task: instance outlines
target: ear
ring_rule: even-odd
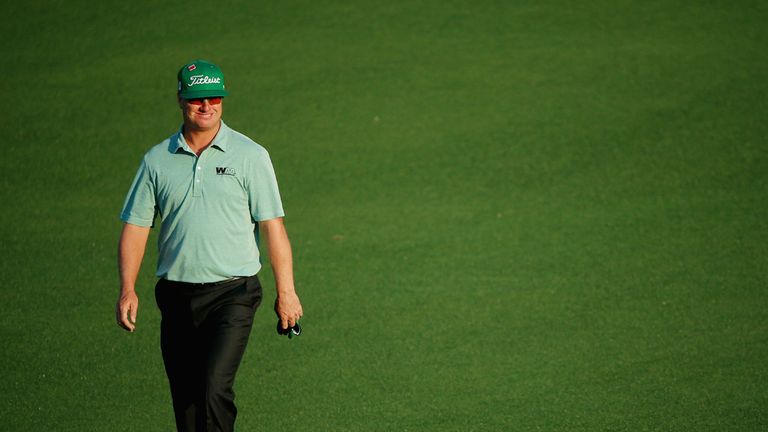
[[[184,109],[184,101],[182,97],[181,97],[179,93],[177,93],[177,102],[180,108],[180,109]]]

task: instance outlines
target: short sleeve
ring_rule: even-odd
[[[252,219],[257,222],[284,216],[282,204],[274,169],[268,154],[266,151],[261,151],[254,160],[248,175],[248,191],[250,211]]]
[[[147,227],[153,226],[156,210],[156,201],[155,186],[145,157],[142,162],[134,179],[127,196],[122,210],[120,218],[123,222],[138,226]]]

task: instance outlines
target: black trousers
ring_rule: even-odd
[[[181,432],[233,432],[237,410],[234,403],[235,396],[233,388],[236,373],[247,345],[255,312],[262,300],[262,288],[256,275],[212,284],[196,284],[159,280],[155,289],[156,302],[161,312],[161,348],[166,372],[169,381],[177,428]]]

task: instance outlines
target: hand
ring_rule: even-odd
[[[275,302],[275,312],[280,320],[281,326],[284,330],[294,326],[299,319],[303,316],[303,310],[298,296],[294,293],[288,294],[279,294]]]
[[[138,305],[138,298],[133,290],[121,294],[116,305],[116,316],[117,324],[124,329],[130,332],[134,331],[136,327],[136,320]]]

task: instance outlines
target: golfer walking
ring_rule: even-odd
[[[291,248],[283,222],[284,215],[274,171],[267,151],[245,136],[231,129],[222,121],[223,99],[228,95],[221,70],[214,64],[200,60],[184,65],[178,73],[178,102],[184,122],[177,132],[145,153],[120,215],[124,223],[119,244],[120,295],[116,307],[117,324],[131,332],[135,331],[138,306],[135,285],[151,226],[159,219],[156,301],[161,313],[161,349],[170,388],[178,431],[233,431],[237,411],[234,402],[234,379],[248,341],[254,314],[262,299],[262,288],[256,275],[261,267],[258,245],[261,231],[267,243],[277,288],[276,310],[283,330],[294,326],[304,313],[294,287]]]

